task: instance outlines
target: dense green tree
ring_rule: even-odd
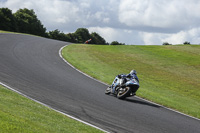
[[[75,35],[78,41],[78,43],[83,43],[87,40],[91,38],[90,34],[89,33],[88,29],[84,28],[79,28],[75,31]]]
[[[57,29],[53,31],[49,31],[48,34],[49,38],[63,41],[69,41],[70,40],[69,37],[62,32],[61,32]]]
[[[0,28],[1,30],[12,31],[17,31],[17,27],[16,22],[11,10],[7,8],[0,8]]]
[[[70,33],[66,34],[66,35],[69,40],[68,41],[73,43],[77,43],[78,41],[77,37],[76,37],[75,33]]]
[[[95,44],[104,44],[105,46],[106,42],[105,39],[101,37],[98,33],[94,32],[91,34],[92,42],[90,43]]]
[[[14,14],[16,21],[18,26],[19,32],[32,34],[42,36],[46,36],[46,29],[41,23],[41,22],[37,17],[34,11],[32,10],[30,10],[26,8],[22,9],[20,9],[15,13]]]

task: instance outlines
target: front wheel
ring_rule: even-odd
[[[130,95],[131,91],[131,88],[127,86],[128,87],[122,88],[119,89],[117,94],[117,98],[122,99],[123,99]]]
[[[111,87],[109,87],[105,90],[105,94],[109,95],[111,92]]]

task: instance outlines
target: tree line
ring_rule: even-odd
[[[86,40],[91,39],[90,43],[92,44],[96,44],[107,45],[110,43],[107,43],[105,39],[98,34],[99,33],[94,32],[90,34],[87,28],[78,28],[74,33],[70,33],[66,34],[62,32],[57,29],[52,31],[47,32],[47,30],[38,18],[33,9],[30,10],[26,8],[17,10],[15,13],[12,13],[12,10],[11,10],[7,8],[0,8],[0,30],[1,30],[24,33],[36,35],[44,37],[58,40],[75,43],[84,43]],[[125,44],[117,42],[118,41],[113,41],[110,45],[125,45]]]

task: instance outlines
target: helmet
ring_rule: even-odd
[[[133,74],[137,75],[137,74],[136,70],[131,70],[130,73],[132,76]]]

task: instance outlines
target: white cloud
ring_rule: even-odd
[[[200,44],[200,28],[196,28],[189,30],[181,31],[177,33],[172,34],[162,33],[154,33],[144,32],[140,32],[140,34],[139,34],[142,39],[143,41],[144,39],[144,44],[149,45],[160,45],[164,42],[167,42],[171,44],[182,44],[186,41],[188,41],[192,43],[193,44]]]
[[[189,28],[194,25],[195,26],[200,19],[200,17],[197,12],[200,12],[200,1],[194,0],[186,1],[188,0],[177,1],[179,0],[160,0],[162,1],[154,0],[121,0],[119,11],[119,21],[124,24],[130,27],[144,27],[143,30],[145,30],[145,27],[149,27],[156,28],[160,30],[164,30],[161,32],[176,32],[182,29],[186,29]],[[168,30],[166,29],[170,29],[171,31]],[[156,32],[160,32],[162,31],[158,31]],[[197,25],[200,26],[200,24]]]
[[[170,34],[166,36],[167,37],[163,39],[162,38],[163,42],[168,42],[174,44],[182,44],[186,41],[188,41],[194,44],[200,44],[200,28],[194,28],[192,29],[191,29],[187,31],[181,31],[175,34]]]
[[[115,39],[119,36],[119,32],[115,29],[108,27],[102,27],[104,28],[100,27],[90,27],[89,30],[91,32],[96,32],[100,34],[104,39],[110,43],[110,42],[115,41]]]
[[[140,35],[144,42],[144,44],[149,45],[160,45],[161,43],[159,39],[160,38],[160,34],[156,33],[141,32],[140,31]]]
[[[96,32],[100,34],[107,42],[111,43],[113,41],[117,41],[121,43],[125,43],[129,45],[134,44],[142,44],[143,46],[144,42],[141,39],[141,38],[138,33],[138,32],[130,30],[126,30],[113,28],[107,27],[90,27],[89,30],[91,32]],[[138,39],[138,40],[136,39],[137,37]]]
[[[103,0],[99,1],[89,0],[42,0],[38,1],[32,0],[0,0],[0,7],[7,7],[15,12],[20,8],[34,9],[38,17],[46,28],[49,30],[53,30],[58,29],[65,32],[74,32],[78,28],[83,27],[87,28],[91,31],[97,32],[106,39],[106,41],[110,42],[115,40],[123,43],[132,44],[155,44],[153,45],[161,44],[165,41],[175,44],[178,43],[183,43],[184,41],[188,41],[199,44],[200,42],[200,14],[199,16],[200,8],[200,1],[198,0],[128,0]]]

